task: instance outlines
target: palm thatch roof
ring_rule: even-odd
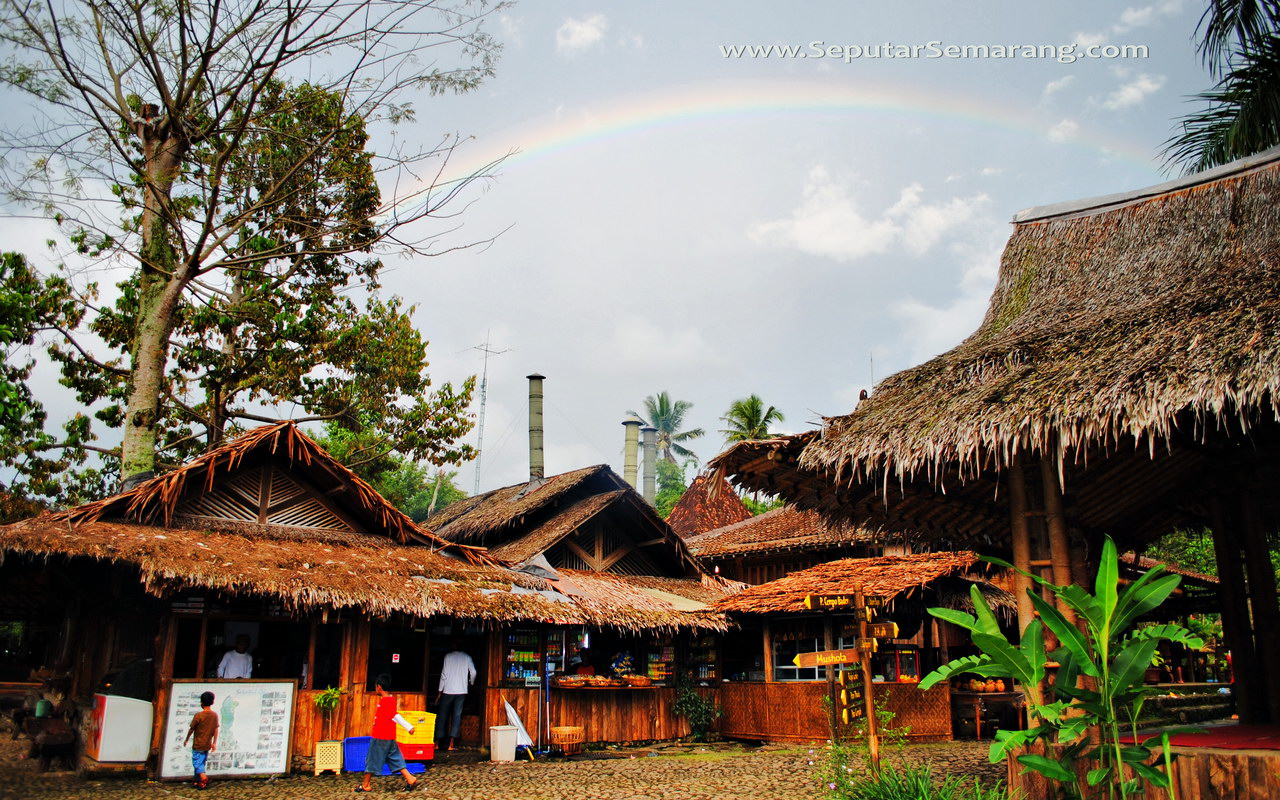
[[[485,545],[493,556],[517,565],[526,563],[593,526],[619,533],[627,531],[641,539],[636,548],[647,548],[651,556],[679,574],[701,571],[685,543],[641,496],[606,465],[599,465],[549,477],[540,484],[520,483],[456,502],[428,520],[438,536],[449,541]]]
[[[842,559],[821,564],[764,584],[753,586],[717,602],[714,606],[721,611],[755,613],[804,612],[803,600],[809,594],[847,594],[861,588],[866,594],[884,596],[887,604],[900,595],[910,597],[937,579],[969,572],[978,562],[977,553],[961,551],[859,559]]]
[[[349,610],[381,617],[396,613],[424,617],[440,614],[492,622],[543,621],[631,630],[725,629],[725,617],[709,608],[711,601],[725,594],[726,588],[698,582],[612,576],[586,577],[557,582],[485,564],[467,562],[420,545],[400,545],[368,535],[318,541],[314,537],[181,529],[109,521],[73,522],[64,515],[49,514],[0,528],[0,551],[43,560],[86,559],[136,569],[146,591],[163,598],[191,588],[275,599],[293,613],[320,609]],[[651,584],[672,597],[645,592]],[[683,597],[696,599],[696,606],[678,599]]]
[[[612,472],[607,465],[596,465],[549,477],[539,486],[531,488],[528,483],[519,483],[461,500],[447,506],[427,520],[438,535],[450,541],[482,543],[498,538],[503,534],[524,525],[530,517],[542,519],[549,511],[553,513],[562,506],[577,501],[575,491],[599,483],[605,484],[601,490],[624,489],[621,481],[611,482]]]
[[[332,500],[364,519],[364,533],[387,538],[402,544],[415,540],[479,563],[492,562],[482,549],[451,544],[417,525],[410,518],[383,498],[374,488],[343,465],[290,421],[284,421],[255,428],[172,470],[145,481],[127,491],[53,515],[78,523],[111,519],[169,528],[182,513],[182,501],[198,494],[212,492],[220,481],[250,464],[272,459],[282,462],[291,471],[305,473]],[[272,528],[289,526],[263,525],[212,516],[200,516],[199,527],[218,527],[238,531],[257,531],[269,535]],[[341,537],[342,533],[317,529],[311,532],[316,537]]]
[[[880,539],[877,533],[847,524],[829,522],[816,512],[799,510],[789,505],[700,535],[691,537],[686,540],[692,552],[702,560],[741,555],[760,555],[790,551],[819,551],[848,547]]]
[[[666,521],[676,533],[685,539],[746,520],[753,515],[723,477],[704,472],[696,476],[669,514]]]
[[[852,413],[825,419],[821,431],[734,447],[712,462],[747,489],[778,492],[803,508],[819,508],[833,517],[919,527],[923,518],[936,530],[977,538],[1008,526],[995,483],[1016,454],[1026,463],[1047,456],[1075,494],[1077,524],[1089,533],[1131,533],[1138,542],[1195,518],[1184,502],[1189,487],[1209,470],[1213,455],[1200,445],[1210,437],[1250,435],[1270,448],[1280,439],[1274,430],[1280,418],[1280,182],[1280,148],[1217,170],[1140,192],[1023,212],[1017,216],[986,316],[976,332],[947,353],[885,379]],[[922,496],[909,514],[889,492]],[[1091,483],[1080,475],[1089,466],[1097,476],[1104,460],[1109,478]],[[953,509],[928,511],[944,499]]]

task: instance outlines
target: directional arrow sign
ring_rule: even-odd
[[[881,623],[872,623],[867,626],[867,635],[871,637],[882,638],[897,638],[899,631],[898,624],[891,622],[885,622]]]
[[[861,718],[865,716],[865,710],[859,706],[849,706],[841,710],[842,715],[842,719],[845,724],[849,724],[852,720]]]
[[[798,654],[792,662],[799,668],[807,668],[850,663],[859,663],[861,655],[858,649],[821,651]]]
[[[814,595],[805,595],[803,602],[804,607],[809,610],[832,610],[854,607],[854,594]]]
[[[878,649],[878,643],[874,638],[858,639],[858,650],[864,652],[876,652]]]
[[[862,687],[850,687],[841,691],[840,701],[845,705],[850,705],[863,702],[864,698]]]
[[[868,608],[884,608],[887,599],[883,596],[867,595],[863,597],[864,605]]]

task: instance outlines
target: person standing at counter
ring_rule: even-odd
[[[247,679],[252,677],[253,663],[253,657],[248,651],[250,644],[250,637],[245,634],[241,634],[236,637],[235,648],[225,653],[217,669],[217,677],[227,679]]]
[[[438,707],[438,717],[436,737],[448,750],[454,750],[459,735],[464,702],[470,687],[474,682],[477,672],[472,657],[461,649],[461,640],[455,636],[451,644],[451,651],[444,656],[436,702]],[[447,744],[444,740],[447,733]]]

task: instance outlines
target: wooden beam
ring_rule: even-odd
[[[1066,586],[1073,583],[1070,550],[1066,519],[1063,504],[1063,492],[1059,482],[1056,464],[1047,456],[1042,456],[1040,464],[1043,493],[1044,512],[1049,535],[1050,557],[1054,583],[1060,586]],[[1058,600],[1057,607],[1067,621],[1076,625],[1076,614],[1066,603]]]
[[[1249,600],[1257,649],[1256,657],[1267,669],[1260,670],[1261,688],[1265,694],[1270,723],[1280,722],[1280,656],[1280,604],[1277,600],[1277,587],[1264,526],[1255,496],[1252,492],[1241,492],[1239,496]]]
[[[773,656],[773,642],[771,624],[769,620],[765,619],[763,623],[763,634],[762,638],[764,653],[764,658],[763,662],[765,679],[766,683],[770,683],[774,682]]]
[[[1261,690],[1261,677],[1258,665],[1247,600],[1244,592],[1245,584],[1240,547],[1221,498],[1216,497],[1210,502],[1214,523],[1212,530],[1215,556],[1217,562],[1224,634],[1232,656],[1232,670],[1236,679],[1233,687],[1240,723],[1266,723],[1267,706]]]
[[[1015,452],[1008,467],[1011,538],[1013,565],[1020,570],[1030,572],[1032,567],[1031,563],[1030,540],[1026,516],[1027,506],[1026,483],[1020,456]],[[1020,634],[1034,618],[1034,608],[1027,592],[1032,586],[1031,578],[1015,571],[1013,581],[1018,614],[1018,629]]]
[[[598,564],[599,563],[594,555],[588,552],[571,539],[564,540],[565,546],[580,556],[589,567],[594,570],[599,571]]]

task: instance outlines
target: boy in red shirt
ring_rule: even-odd
[[[370,744],[361,785],[355,788],[355,792],[372,792],[371,780],[374,773],[380,773],[385,764],[392,772],[399,771],[406,781],[405,791],[413,789],[418,781],[411,774],[395,739],[395,728],[397,724],[412,734],[415,728],[398,713],[396,699],[390,692],[391,677],[384,673],[375,678],[375,686],[379,699],[375,712]]]
[[[194,736],[192,758],[195,776],[194,787],[201,790],[207,788],[209,781],[206,771],[206,764],[209,753],[213,751],[216,746],[220,722],[217,714],[211,710],[215,697],[212,692],[206,691],[201,694],[200,699],[202,709],[193,716],[183,746]]]

